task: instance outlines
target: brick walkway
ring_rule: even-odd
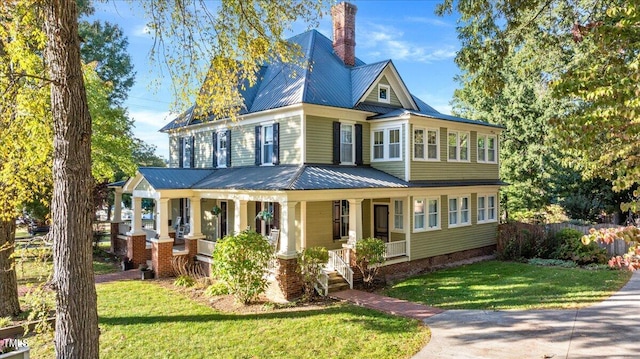
[[[443,310],[416,303],[357,290],[350,290],[341,291],[330,294],[330,296],[338,299],[345,300],[364,307],[385,312],[395,315],[419,320],[421,321],[432,316],[443,312]]]
[[[132,269],[130,270],[98,275],[95,276],[95,284],[109,282],[126,280],[141,279],[141,275],[140,270],[136,269]]]

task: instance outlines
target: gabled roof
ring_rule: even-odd
[[[240,114],[254,113],[303,103],[366,111],[375,113],[371,119],[389,118],[402,113],[424,114],[441,119],[459,122],[459,118],[441,114],[409,92],[391,60],[386,60],[367,65],[357,58],[354,67],[345,65],[333,50],[332,41],[317,31],[310,30],[287,40],[299,46],[302,58],[293,63],[284,63],[277,61],[264,65],[259,72],[256,84],[250,88],[246,83],[241,92],[245,102]],[[375,85],[385,75],[407,110],[381,104],[371,104],[362,101]],[[164,132],[201,122],[193,117],[194,108],[193,106],[160,130]],[[381,109],[381,111],[368,111],[372,109]],[[484,121],[476,123],[484,125]]]

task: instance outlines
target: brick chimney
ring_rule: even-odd
[[[333,23],[333,47],[335,52],[343,61],[347,66],[355,66],[355,17],[357,10],[356,6],[347,2],[342,2],[332,7],[331,11]]]

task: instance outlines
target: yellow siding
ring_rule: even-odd
[[[300,116],[294,116],[277,121],[280,123],[279,128],[279,144],[280,164],[301,164],[302,162],[301,148],[302,144],[301,131],[301,120]]]
[[[477,132],[470,130],[470,162],[448,162],[447,141],[447,129],[443,127],[440,130],[440,161],[436,162],[430,161],[411,161],[411,180],[463,180],[486,179],[499,179],[499,168],[498,164],[477,163]]]
[[[280,164],[297,164],[301,163],[301,125],[299,116],[295,116],[278,120],[279,125],[279,132]],[[231,132],[232,142],[232,166],[246,166],[255,165],[255,128],[259,124],[251,124],[247,125],[241,125],[232,128]]]
[[[333,122],[338,121],[340,119],[313,116],[306,116],[306,162],[316,164],[333,164]],[[362,125],[363,137],[363,164],[370,164],[370,127],[369,123],[359,123]]]
[[[371,102],[378,103],[378,84],[390,85],[386,77],[387,76],[383,76],[378,83],[374,85],[373,89],[365,99],[366,102]],[[398,107],[403,107],[397,96],[392,86],[390,89],[390,105]]]
[[[407,239],[405,233],[393,232],[391,232],[390,235],[390,241],[399,241]]]
[[[217,239],[215,238],[217,223],[217,217],[213,216],[211,212],[212,207],[217,204],[217,201],[213,199],[202,199],[201,204],[201,232],[205,235],[207,239]]]
[[[255,125],[239,125],[231,129],[232,147],[232,154],[231,163],[233,167],[255,165]]]
[[[324,202],[307,202],[306,235],[307,248],[312,247],[321,246],[330,249],[337,249],[342,248],[343,241],[333,241],[332,218],[332,201],[326,201]]]
[[[199,132],[194,135],[194,144],[195,166],[197,168],[211,168],[213,165],[213,131],[202,131],[204,132]]]
[[[152,188],[148,181],[146,179],[142,179],[139,184],[135,187],[135,190],[142,191],[148,191],[152,190]]]
[[[372,236],[372,229],[373,225],[372,214],[372,207],[370,199],[365,199],[362,203],[362,217],[363,215],[362,222],[363,227],[362,230],[362,234],[363,238],[367,238]]]

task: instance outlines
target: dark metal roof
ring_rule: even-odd
[[[170,168],[148,167],[141,167],[138,170],[154,189],[158,190],[167,189],[186,189],[190,188],[195,184],[213,173],[211,169]]]
[[[126,184],[127,180],[121,180],[123,181],[119,181],[107,184],[108,189],[109,188],[113,188],[122,187]]]
[[[498,180],[477,180],[417,181],[407,182],[384,172],[368,166],[310,165],[296,166],[292,165],[282,165],[278,166],[252,166],[217,169],[154,168],[139,168],[140,172],[155,190],[170,189],[229,190],[260,190],[267,191],[344,189],[407,188],[452,187],[465,186],[492,185],[506,185]]]
[[[400,109],[390,112],[386,106],[379,106],[383,111],[370,111],[376,107],[357,103],[371,86],[385,68],[394,64],[390,59],[367,65],[356,57],[356,65],[351,67],[344,64],[334,51],[332,41],[314,29],[288,39],[288,41],[299,46],[302,58],[292,63],[284,63],[277,61],[264,65],[258,74],[256,84],[250,88],[246,82],[241,88],[241,93],[244,99],[244,107],[239,114],[253,113],[301,103],[315,104],[342,108],[357,109],[377,113],[370,119],[380,119],[392,117],[407,113],[426,115],[443,120],[501,127],[485,123],[442,114],[411,94],[411,99],[418,107],[418,111]],[[194,106],[186,111],[164,127],[159,131],[167,131],[202,122],[193,118]],[[400,77],[399,79],[404,87],[404,82]]]

